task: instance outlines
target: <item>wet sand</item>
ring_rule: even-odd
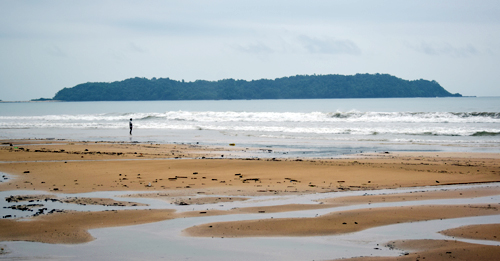
[[[491,261],[498,260],[498,256],[500,255],[500,246],[482,245],[450,240],[408,240],[410,241],[396,242],[392,242],[390,243],[392,247],[408,251],[404,255],[397,257],[363,257],[347,259],[342,260],[357,261],[380,261],[384,260],[395,261],[434,260],[461,260],[465,261],[470,260],[486,260]]]
[[[69,193],[76,193],[98,191],[151,191],[172,190],[187,194],[200,193],[237,196],[275,194],[308,193],[424,186],[489,182],[500,181],[500,155],[490,154],[488,158],[474,158],[465,153],[460,157],[434,157],[434,152],[427,156],[388,156],[382,153],[380,158],[371,157],[350,159],[264,159],[257,158],[243,159],[229,159],[225,158],[209,159],[214,150],[242,150],[237,148],[207,148],[190,145],[174,145],[78,143],[66,143],[56,142],[51,144],[17,145],[0,147],[0,171],[16,175],[16,180],[0,183],[1,190],[38,190]],[[174,155],[195,156],[191,158],[178,158]]]
[[[358,204],[411,201],[428,199],[476,197],[500,194],[499,188],[490,188],[428,192],[416,192],[394,195],[370,195],[370,191],[395,188],[500,182],[500,154],[436,153],[386,153],[366,155],[337,159],[257,158],[258,149],[250,150],[246,148],[228,147],[213,148],[187,144],[99,143],[27,140],[16,141],[8,140],[0,148],[0,171],[14,175],[15,179],[4,179],[0,184],[0,191],[30,190],[57,193],[79,193],[101,191],[135,191],[144,197],[162,199],[175,204],[211,204],[240,201],[256,196],[279,196],[309,194],[327,192],[366,191],[366,196],[345,197],[317,200],[318,204],[294,204],[231,209],[227,211],[209,210],[204,213],[196,212],[177,213],[173,210],[124,210],[100,212],[72,212],[38,216],[27,222],[8,219],[0,219],[0,241],[21,240],[54,243],[79,243],[93,240],[87,229],[146,223],[182,217],[206,215],[224,215],[238,213],[268,213],[315,209]],[[310,236],[352,232],[372,227],[403,222],[469,216],[498,214],[498,206],[478,205],[456,206],[421,206],[337,212],[315,218],[303,219],[283,219],[248,221],[205,225],[187,229],[186,234],[209,237],[288,236]],[[44,230],[36,229],[41,222],[50,229]],[[485,238],[488,229],[481,229],[477,232]],[[99,199],[86,199],[86,202],[99,202]],[[103,204],[120,204],[114,200]],[[471,247],[473,252],[480,248]]]
[[[248,198],[240,197],[197,197],[183,196],[176,193],[139,193],[135,194],[129,194],[122,197],[145,198],[150,198],[163,200],[167,202],[173,203],[179,205],[199,205],[221,203],[228,202],[243,201],[248,200]]]
[[[454,205],[452,206],[423,206],[401,207],[368,209],[349,211],[337,212],[313,218],[305,218],[271,219],[214,223],[189,228],[183,231],[188,235],[202,237],[252,237],[275,236],[321,236],[348,233],[354,232],[377,226],[381,226],[398,223],[412,222],[436,219],[443,219],[473,216],[498,214],[498,208],[487,205]]]
[[[47,243],[57,243],[70,244],[90,242],[94,239],[88,232],[89,229],[133,225],[160,221],[173,218],[173,210],[123,210],[121,211],[80,212],[55,213],[50,215],[44,215],[33,218],[29,221],[5,220],[7,219],[0,220],[0,239],[3,241],[31,241]]]
[[[417,191],[413,192],[392,194],[370,195],[368,190],[364,196],[357,196],[333,198],[318,200],[318,202],[331,205],[352,205],[359,204],[391,202],[413,201],[417,201],[439,199],[445,199],[468,198],[491,196],[496,195],[500,195],[500,188],[496,187],[485,187],[480,189],[443,189],[439,191]]]
[[[473,225],[461,227],[455,229],[451,229],[443,231],[441,231],[442,234],[454,237],[463,238],[486,240],[500,241],[500,224],[492,224],[490,225]]]
[[[74,197],[70,197],[60,198],[56,196],[52,195],[17,195],[4,198],[8,202],[14,202],[27,203],[25,202],[34,203],[41,203],[49,201],[54,202],[68,203],[72,204],[87,205],[116,206],[147,206],[147,204],[143,204],[135,202],[119,201],[107,198],[96,198]]]

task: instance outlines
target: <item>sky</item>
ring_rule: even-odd
[[[438,81],[448,92],[471,96],[500,96],[500,0],[467,1],[461,0],[324,0],[264,0],[213,0],[152,1],[102,0],[68,1],[0,0],[0,101],[19,101],[40,98],[52,98],[60,89],[88,82],[113,82],[135,77],[158,78],[191,81],[200,80],[241,79],[245,80],[272,79],[296,75],[311,75],[373,73],[389,74],[408,80],[424,79]]]

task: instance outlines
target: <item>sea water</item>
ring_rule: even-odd
[[[171,143],[194,143],[204,145],[227,145],[233,143],[242,147],[262,147],[288,150],[286,156],[334,157],[340,155],[364,152],[393,151],[407,151],[500,152],[500,97],[463,97],[459,98],[406,98],[376,99],[327,99],[281,100],[153,101],[99,102],[50,102],[0,103],[0,139],[17,139],[21,138],[82,140],[89,141],[109,141]],[[134,125],[133,134],[129,135],[128,122],[131,117]]]

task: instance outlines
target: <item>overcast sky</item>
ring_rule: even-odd
[[[481,96],[500,96],[500,0],[467,1],[453,0],[334,1],[273,0],[167,1],[32,1],[0,0],[0,100],[26,100],[43,97],[52,98],[58,90],[87,82],[105,82],[120,81],[132,77],[161,78],[190,81],[199,79],[214,80],[229,78],[249,80],[297,75],[328,74],[385,73],[409,80],[420,79],[435,80],[452,93]]]

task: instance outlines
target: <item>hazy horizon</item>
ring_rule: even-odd
[[[393,0],[371,1],[366,0],[354,1],[265,1],[114,1],[0,1],[0,101],[23,101],[40,98],[51,98],[61,89],[88,82],[114,82],[136,77],[161,78],[190,81],[203,80],[213,81],[229,78],[247,80],[272,79],[297,75],[332,74],[350,75],[369,73],[389,74],[405,80],[434,80],[451,93],[459,93],[465,96],[500,96],[497,73],[500,67],[500,2],[491,0],[479,1],[399,1]]]

